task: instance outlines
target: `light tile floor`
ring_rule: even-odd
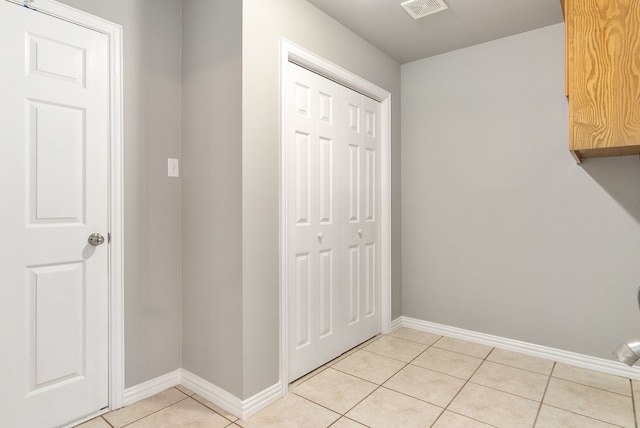
[[[409,329],[403,328],[389,335],[378,336],[291,384],[287,396],[245,420],[239,420],[210,402],[182,386],[171,388],[147,399],[81,424],[80,428],[160,428],[169,427],[254,428],[258,427],[325,428],[399,427],[468,428],[496,427],[503,428],[575,428],[636,427],[636,414],[640,409],[634,402],[640,402],[640,382],[588,370],[508,351]]]

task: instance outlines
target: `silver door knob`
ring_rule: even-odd
[[[317,237],[319,241],[321,241],[323,237],[323,233],[321,232],[317,234]]]
[[[94,246],[98,246],[103,244],[104,242],[104,238],[101,234],[97,233],[94,233],[89,236],[88,241],[90,245]]]

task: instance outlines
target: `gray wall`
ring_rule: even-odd
[[[393,316],[399,316],[401,312],[400,275],[399,205],[400,87],[400,68],[399,64],[303,0],[243,0],[243,123],[242,170],[243,319],[244,399],[278,382],[279,268],[279,170],[280,90],[279,77],[280,55],[280,38],[284,37],[355,73],[392,93],[393,217]]]
[[[400,65],[303,0],[242,1],[204,0],[110,0],[63,0],[70,5],[124,25],[125,135],[125,299],[126,387],[132,386],[182,367],[244,399],[278,382],[279,318],[278,280],[279,70],[279,48],[282,35],[392,92],[393,260],[393,318],[401,315],[400,229]],[[181,156],[181,179],[166,178],[166,158]]]
[[[564,96],[564,28],[561,24],[403,65],[402,70],[402,225],[403,315],[411,317],[609,359],[613,348],[627,336],[638,332],[638,315],[634,294],[640,282],[640,164],[637,157],[588,160],[578,167],[568,152],[567,100]]]
[[[124,33],[124,150],[125,248],[125,367],[127,388],[181,367],[180,221],[180,179],[167,177],[167,158],[180,156],[181,45],[181,15],[180,2],[173,0],[61,0],[71,6],[122,25]]]
[[[242,124],[242,2],[223,0],[183,0],[183,15],[182,179],[183,233],[182,251],[183,317],[183,367],[235,395],[242,395]]]

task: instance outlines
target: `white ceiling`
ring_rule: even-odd
[[[563,16],[559,0],[444,0],[449,9],[415,20],[399,5],[405,0],[306,0],[314,5],[401,63],[405,63],[442,53],[520,33],[542,27],[562,22]]]

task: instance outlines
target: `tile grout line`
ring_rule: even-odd
[[[410,365],[414,365],[416,360],[431,348],[437,349],[441,349],[467,356],[468,354],[437,346],[437,344],[442,338],[448,336],[440,336],[434,341],[429,344],[415,340],[389,335],[397,339],[400,339],[406,342],[413,343],[425,346],[427,347],[407,362],[368,350],[366,347],[386,335],[382,335],[372,341],[369,341],[366,346],[361,345],[357,347],[355,351],[350,354],[351,355],[360,350],[394,360],[402,363],[401,367],[395,370],[393,374],[379,384],[339,369],[334,366],[349,355],[342,358],[338,358],[336,362],[331,366],[327,366],[324,368],[332,368],[337,371],[342,373],[374,384],[375,388],[368,394],[343,413],[327,408],[329,410],[342,416],[335,421],[330,426],[335,424],[343,417],[352,420],[357,421],[346,416],[346,414],[355,408],[381,388],[398,393],[423,402],[434,405],[432,402],[419,399],[411,395],[400,392],[385,386],[388,381]],[[452,403],[459,395],[464,388],[470,384],[477,384],[471,380],[478,371],[487,361],[498,365],[517,369],[538,375],[545,375],[542,373],[503,362],[489,360],[497,348],[491,346],[491,349],[481,360],[479,365],[467,379],[461,378],[456,378],[464,381],[461,387],[449,402],[443,407],[436,405],[435,406],[443,409],[433,423],[436,424],[442,417],[445,411],[452,411],[448,409]],[[554,371],[558,363],[552,360],[548,360],[552,363],[551,369],[547,375],[548,378],[542,395],[540,401],[504,391],[498,388],[487,387],[494,390],[538,403],[538,407],[534,421],[534,427],[538,421],[542,406],[546,397]],[[558,378],[560,380],[607,392],[625,396],[625,394],[618,393],[602,388],[597,387],[566,379]],[[632,400],[635,428],[638,428],[633,388],[632,387],[630,396]],[[438,373],[441,373],[436,370],[432,370],[426,367],[415,365],[418,367]],[[599,420],[599,419],[579,414],[578,415],[594,420]],[[305,399],[317,405],[320,405],[312,400]],[[451,376],[449,373],[442,373],[440,374]],[[468,418],[468,416],[461,414],[460,415]],[[476,420],[474,417],[469,419]],[[459,414],[457,412],[452,413]]]
[[[368,339],[336,357],[306,374],[293,381],[288,383],[288,390],[293,388],[294,389],[318,375],[327,369],[332,368],[336,364],[354,354],[360,350],[364,350],[364,348],[370,344],[375,342],[384,335],[379,334]]]
[[[493,346],[490,351],[485,356],[482,361],[469,377],[469,378],[465,380],[464,384],[462,386],[451,399],[444,408],[441,413],[431,426],[433,426],[437,423],[440,418],[458,396],[463,389],[469,384],[472,377],[473,377],[495,349]],[[476,420],[465,415],[461,415],[467,418]],[[437,349],[442,349],[441,347]],[[478,421],[484,423],[486,422]],[[436,341],[434,344],[438,342]],[[441,336],[444,337],[446,336]]]
[[[534,420],[533,427],[535,427],[537,423],[544,401],[547,391],[549,387],[553,372],[554,371],[556,366],[556,362],[554,361],[550,372],[549,373],[546,385],[538,407],[538,412],[537,410],[536,416]]]
[[[631,395],[632,409],[633,411],[635,428],[638,428],[638,421],[636,409],[635,399],[635,395],[633,387],[633,380],[629,378],[629,383],[631,391]]]
[[[407,363],[407,366],[418,358],[428,350],[432,348],[436,343],[444,337],[442,335],[432,343],[428,345],[426,349],[417,356],[409,363]],[[442,408],[442,410],[438,416],[433,422],[430,426],[431,426],[435,425],[442,416],[450,403],[450,401],[447,405]],[[457,397],[457,392],[456,395]],[[433,403],[428,403],[431,404]]]
[[[388,380],[400,371],[410,365],[425,352],[431,348],[443,350],[469,357],[476,358],[483,361],[479,365],[467,379],[461,378],[413,364],[416,367],[455,378],[465,382],[460,389],[443,409],[438,418],[434,421],[432,426],[435,425],[446,410],[459,415],[488,425],[487,423],[453,411],[448,409],[450,405],[464,388],[469,384],[479,385],[493,390],[531,401],[536,402],[535,400],[495,388],[475,383],[470,380],[485,362],[493,363],[512,368],[518,369],[536,374],[542,374],[506,364],[491,361],[487,358],[498,348],[491,347],[491,350],[482,358],[446,348],[439,347],[437,344],[442,338],[450,337],[442,335],[428,346],[423,342],[419,342],[401,337],[394,336],[396,338],[427,346],[427,348],[411,360],[380,386],[386,389],[440,408],[438,405],[399,391],[397,391],[384,385]]]
[[[113,425],[102,416],[104,415],[101,415],[100,418],[106,423],[107,423],[108,426],[112,428],[115,428],[114,425]]]
[[[338,414],[342,417],[347,417],[346,414],[348,413],[364,401],[381,388],[383,387],[386,382],[402,370],[408,366],[416,359],[432,346],[434,344],[426,345],[426,344],[390,335],[382,335],[377,339],[366,345],[376,342],[380,338],[386,336],[393,337],[399,339],[405,340],[412,343],[417,343],[427,347],[408,362],[403,361],[370,351],[366,351],[371,353],[389,358],[402,362],[404,365],[388,378],[380,384],[375,384],[375,383],[346,372],[330,367],[339,372],[376,385],[376,388],[356,403],[344,413],[342,414],[304,397],[297,394],[298,396]],[[365,350],[366,346],[362,347],[363,348],[355,347],[359,350]],[[391,389],[385,387],[385,389],[396,392],[398,392]],[[355,421],[362,425],[366,425],[359,421]],[[402,394],[412,398],[417,399],[406,394]],[[436,341],[441,338],[444,336],[440,336]],[[302,382],[302,383],[306,382],[308,379]],[[336,423],[336,420],[332,425]]]
[[[437,346],[438,341],[449,336],[440,336],[431,344],[389,334],[376,336],[351,349],[311,372],[313,374],[295,386],[302,385],[330,368],[336,371],[370,383],[374,385],[374,389],[364,397],[343,413],[332,409],[296,393],[295,390],[290,392],[296,396],[327,410],[338,416],[336,420],[329,424],[327,428],[338,424],[341,419],[354,422],[366,427],[370,426],[346,415],[382,388],[389,391],[438,407],[441,411],[432,423],[431,427],[435,426],[442,419],[445,412],[450,412],[457,415],[492,426],[491,424],[449,409],[452,404],[460,394],[469,384],[478,385],[507,394],[533,401],[538,401],[496,388],[483,385],[471,380],[487,362],[538,374],[543,374],[509,364],[490,360],[491,357],[498,348],[492,347],[484,358],[474,357],[482,361],[466,379],[414,364],[424,353],[433,348],[471,357],[473,356],[460,352]],[[463,381],[462,385],[444,407],[385,386],[387,382],[410,365],[457,379]],[[334,366],[360,351],[402,362],[402,366],[380,383],[373,382],[337,368]],[[366,347],[386,336],[427,347],[407,362],[368,350]],[[544,405],[593,420],[605,423],[611,423],[606,421],[545,403],[546,395],[549,391],[551,379],[554,379],[626,397],[626,394],[579,382],[554,376],[554,372],[559,362],[548,360],[553,363],[542,395],[538,407],[533,423],[532,428],[539,422],[539,416]],[[226,428],[240,427],[240,420],[232,421],[205,404],[195,399],[196,393],[189,394],[174,386],[173,388],[183,394],[184,398],[178,400],[135,420],[122,425],[123,428],[131,426],[190,398],[229,422]],[[632,380],[627,378],[629,384],[634,426],[638,428],[638,418],[640,414],[636,408],[636,399]],[[98,416],[108,427],[118,428],[105,418],[108,413]]]
[[[181,393],[185,395],[185,397],[181,399],[163,407],[146,415],[145,416],[130,422],[122,426],[121,428],[124,428],[142,420],[146,418],[170,407],[174,405],[190,398],[192,398],[181,391],[174,387],[170,387],[177,390]],[[196,401],[198,400],[193,400]]]
[[[236,415],[231,415],[236,419],[234,420],[233,420],[214,409],[210,407],[206,404],[194,398],[194,397],[199,394],[195,393],[193,395],[188,397],[195,401],[197,403],[203,406],[214,413],[231,422],[231,423],[235,423],[241,419],[238,418],[234,416]],[[208,401],[210,401],[201,396],[200,397]],[[211,403],[215,405],[215,403],[211,402]]]
[[[468,354],[437,346],[437,344],[442,338],[448,336],[440,336],[434,341],[429,344],[415,340],[390,334],[389,336],[408,342],[426,346],[426,348],[408,362],[396,359],[387,355],[376,353],[365,348],[385,335],[380,336],[375,340],[368,342],[366,346],[361,345],[355,348],[358,349],[350,355],[360,350],[397,361],[402,363],[401,367],[385,380],[381,383],[376,385],[375,389],[355,404],[343,414],[340,416],[345,417],[348,412],[352,410],[381,388],[398,393],[423,402],[434,405],[434,403],[416,398],[411,395],[400,392],[385,386],[388,381],[410,365],[414,365],[421,368],[448,376],[452,376],[447,373],[442,373],[436,370],[432,370],[428,368],[413,364],[418,358],[431,348],[444,350],[462,355],[469,356]],[[545,374],[507,363],[498,361],[491,361],[490,358],[497,348],[492,347],[488,354],[482,359],[480,364],[467,379],[461,378],[456,378],[464,381],[463,385],[449,402],[443,407],[441,412],[434,422],[435,425],[442,416],[444,411],[448,410],[451,404],[468,384],[477,384],[471,380],[473,377],[484,364],[488,362],[502,366],[517,369],[538,375],[543,375]],[[507,392],[500,389],[478,384],[494,390],[538,403],[538,407],[534,422],[536,424],[550,384],[551,379],[554,377],[553,372],[557,365],[557,361],[549,360],[552,364],[551,369],[547,375],[548,378],[542,395],[540,401],[512,393]],[[326,367],[368,382],[375,383],[368,380],[342,370],[334,366],[345,358],[340,358],[331,366]],[[600,388],[574,381],[558,378],[558,379],[588,387],[601,390],[607,392],[616,393],[607,389]],[[632,404],[634,399],[632,390],[631,394]],[[636,420],[635,407],[634,410],[634,422]],[[599,420],[599,419],[589,417],[590,419]],[[333,409],[328,409],[338,414]],[[308,401],[318,404],[311,400]],[[469,417],[465,415],[460,416]],[[636,421],[636,428],[638,428]],[[478,420],[473,418],[469,419]],[[457,412],[452,412],[458,414]]]
[[[330,426],[334,424],[340,419],[346,415],[351,409],[348,410],[343,414],[322,404],[312,400],[308,398],[301,395],[299,395],[294,392],[291,393],[293,394],[300,398],[313,404],[329,411],[339,416],[337,420],[333,422]]]
[[[594,417],[585,415],[572,410],[568,410],[564,408],[549,404],[545,404],[545,406],[568,413],[585,418],[590,420],[609,425],[616,428],[625,428],[624,426],[618,425],[608,421]]]
[[[404,340],[413,343],[417,343],[421,345],[426,346],[426,348],[408,362],[397,360],[402,362],[405,364],[391,376],[383,382],[373,391],[366,397],[357,404],[351,410],[375,392],[384,387],[387,390],[392,391],[423,402],[433,405],[433,404],[409,395],[394,390],[384,386],[386,382],[387,382],[401,371],[407,367],[435,344],[439,340],[444,336],[441,336],[429,345],[421,342],[417,342],[412,340],[406,339],[389,334],[389,336]],[[435,423],[440,417],[444,412],[446,408],[442,408],[442,410],[434,422]]]
[[[593,389],[612,394],[628,398],[633,396],[633,393],[629,395],[601,387],[573,380],[562,378],[563,377],[551,376],[555,379],[565,382],[574,384]],[[614,376],[616,375],[611,375]]]
[[[361,425],[366,428],[371,428],[370,426],[365,424],[361,422],[359,422],[351,418],[344,415],[341,415],[337,420],[330,424],[327,428],[329,428],[335,426],[339,421],[343,419],[343,418],[358,424]]]
[[[376,388],[364,397],[354,405],[345,412],[342,416],[344,416],[356,407],[363,402],[377,391],[390,379],[396,374],[407,366],[409,365],[409,363],[405,363],[405,365],[381,384],[375,384]],[[358,423],[360,423],[359,420]]]
[[[585,418],[618,427],[618,426],[609,421],[596,417],[590,416],[550,404],[545,404],[544,402],[550,381],[554,378],[561,381],[599,390],[605,392],[619,395],[624,397],[628,397],[623,394],[613,392],[605,389],[599,388],[584,384],[553,376],[554,369],[558,363],[554,361],[553,367],[549,376],[549,380],[542,399],[535,422],[536,423],[543,404],[549,407],[576,415]],[[634,424],[636,428],[638,428],[635,415],[635,406],[633,406],[634,400],[633,395],[633,391],[632,389],[631,398],[634,416]]]
[[[498,365],[502,366],[516,369],[521,370],[526,372],[543,376],[545,376],[548,374],[537,371],[509,364],[508,363],[491,360],[487,360],[487,362]],[[552,362],[555,366],[555,361],[551,360],[546,360]],[[495,348],[493,349],[497,349],[499,348]],[[538,357],[533,357],[536,358]]]
[[[405,364],[392,375],[380,384],[375,384],[376,388],[364,397],[342,415],[345,416],[348,412],[352,410],[378,390],[383,387],[386,382],[398,373],[409,365],[424,352],[432,346],[430,345],[425,345],[428,346],[415,357],[408,362],[400,360],[396,360],[395,358],[387,357],[403,363]],[[397,339],[405,340],[412,343],[419,343],[411,340],[405,339],[388,334],[389,335],[381,335],[380,337],[388,336],[389,337],[393,337]],[[357,378],[362,379],[358,377],[348,373],[342,372],[343,373],[348,374]],[[375,354],[385,356],[371,351],[367,351]],[[363,351],[366,347],[358,349]],[[420,343],[420,344],[424,346],[424,343]],[[375,341],[371,342],[375,344]],[[367,382],[374,383],[369,381]]]
[[[347,417],[346,414],[380,388],[381,385],[376,384],[372,382],[342,371],[332,366],[361,350],[372,343],[376,342],[380,338],[386,335],[378,335],[369,339],[337,357],[311,372],[313,375],[301,382],[292,389],[291,388],[291,384],[289,384],[289,390],[287,394],[293,394],[315,405],[319,406],[339,415],[339,417],[332,423],[328,426],[332,426],[342,418]],[[314,401],[295,392],[295,389],[328,369],[332,369],[339,372],[376,385],[376,388],[353,406],[343,413],[338,412],[335,410]],[[357,423],[366,426],[360,422]],[[301,379],[307,375],[300,377]],[[363,346],[366,342],[367,345]]]
[[[380,388],[381,385],[376,384],[372,382],[349,373],[345,372],[333,367],[334,365],[361,350],[370,344],[376,342],[377,340],[386,335],[378,335],[369,339],[337,357],[311,372],[315,374],[304,380],[297,385],[293,389],[289,388],[288,394],[293,394],[309,402],[319,406],[339,415],[338,419],[329,425],[329,427],[333,425],[359,404]],[[376,385],[376,388],[353,406],[343,413],[337,412],[337,411],[301,395],[296,393],[295,389],[328,369],[332,369],[338,372]],[[366,343],[366,346],[362,346]],[[359,422],[361,425],[365,425]],[[300,378],[301,379],[307,375]]]
[[[462,379],[449,374],[440,372],[414,364],[414,366],[430,371],[455,378],[456,379],[465,381],[464,383],[458,391],[447,404],[446,406],[442,407],[442,410],[431,426],[434,426],[442,416],[449,406],[452,403],[462,390],[469,382],[472,376],[479,370],[480,366],[484,363],[495,348],[493,346],[490,352],[482,359],[482,363],[475,369],[468,379]],[[426,349],[419,354],[404,366],[401,370],[412,364],[417,359],[428,350],[432,348],[443,350],[470,357],[479,358],[460,352],[436,346],[437,343],[443,338],[447,337],[449,336],[440,335],[435,341],[428,345]],[[400,392],[390,388],[386,387],[385,388],[386,389],[426,403],[438,407],[438,405],[418,398],[405,393]],[[424,345],[426,343],[412,341],[409,339],[404,339],[406,340]],[[476,420],[464,415],[460,415],[473,420]],[[380,386],[384,387],[384,383]]]
[[[405,365],[395,372],[394,373],[379,384],[370,380],[361,377],[343,370],[339,369],[340,368],[330,367],[330,368],[341,373],[354,377],[357,379],[379,386],[381,386],[394,376],[401,370],[405,368],[410,363],[405,363]]]
[[[471,420],[482,424],[492,428],[500,428],[499,426],[486,422],[480,420],[463,414],[458,412],[447,409],[444,409],[447,411],[453,414],[459,415],[460,416],[466,419],[470,419]]]

